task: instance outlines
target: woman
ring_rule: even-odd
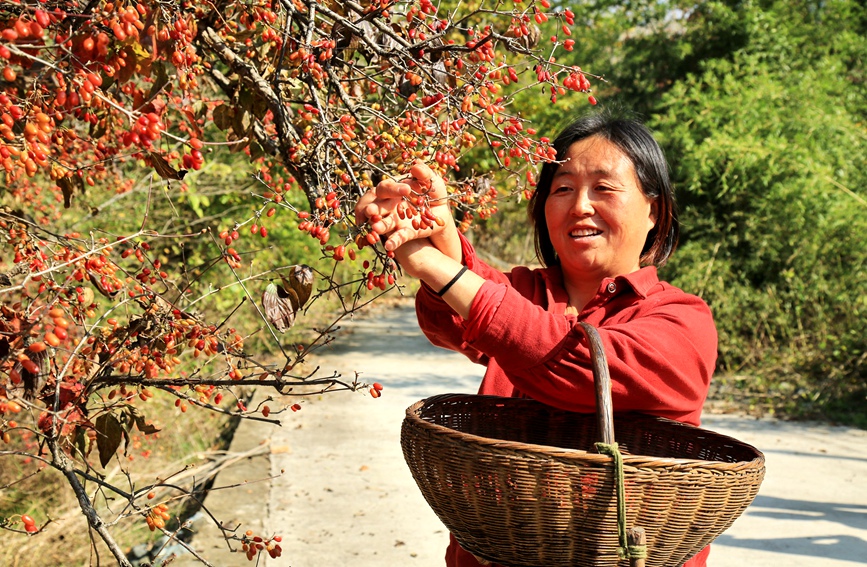
[[[658,280],[656,268],[664,264],[675,248],[679,228],[666,158],[648,129],[636,121],[599,114],[579,119],[564,130],[554,142],[557,162],[544,164],[529,209],[535,232],[537,253],[544,269],[515,268],[509,273],[499,272],[478,259],[469,243],[457,231],[450,215],[444,181],[421,164],[413,168],[411,180],[383,182],[360,200],[356,210],[358,223],[371,222],[371,228],[387,238],[385,248],[393,251],[403,270],[424,283],[415,300],[420,327],[434,344],[460,352],[488,367],[478,393],[505,396],[526,396],[565,410],[593,413],[595,402],[589,347],[577,325],[584,320],[599,329],[611,371],[613,407],[618,411],[636,410],[698,426],[717,354],[717,335],[710,310],[701,299]],[[405,196],[428,191],[434,214],[446,221],[443,225],[417,231],[399,211]],[[449,567],[469,567],[481,564],[452,538],[445,560]],[[685,567],[705,567],[708,547],[686,563]]]

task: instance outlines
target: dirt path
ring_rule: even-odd
[[[269,483],[251,485],[238,491],[212,493],[207,503],[217,517],[252,524],[254,529],[283,535],[284,557],[264,562],[268,567],[385,566],[441,567],[448,533],[423,500],[403,460],[399,443],[400,426],[407,405],[438,392],[475,392],[483,369],[452,353],[431,346],[417,329],[411,303],[406,302],[353,322],[321,361],[322,368],[347,373],[360,372],[364,380],[381,382],[386,388],[379,400],[361,394],[337,393],[306,401],[302,411],[286,415],[282,429],[246,423],[238,431],[232,450],[249,450],[266,441],[266,451],[216,478],[218,486],[267,476],[269,472],[279,476]],[[706,415],[704,427],[749,442],[765,452],[768,466],[767,478],[754,505],[715,543],[709,563],[710,567],[847,567],[867,564],[867,431],[739,417]],[[205,529],[193,543],[221,567],[249,565],[241,556],[224,554],[215,557],[224,547]]]

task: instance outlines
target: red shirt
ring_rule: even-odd
[[[717,333],[709,307],[699,298],[658,279],[655,267],[645,267],[634,273],[604,280],[595,296],[578,316],[565,315],[568,299],[559,267],[540,269],[516,268],[505,274],[480,261],[467,241],[462,238],[465,265],[487,280],[475,297],[468,320],[464,320],[424,285],[417,294],[416,307],[420,327],[433,344],[463,353],[473,360],[488,367],[478,393],[511,397],[526,396],[561,409],[589,413],[595,412],[595,397],[589,349],[576,323],[584,320],[598,329],[608,361],[612,382],[612,400],[615,411],[640,411],[698,426],[717,356]],[[448,567],[476,567],[480,564],[452,540],[445,560]],[[709,547],[687,562],[683,567],[704,567]]]

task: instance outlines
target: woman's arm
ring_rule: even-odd
[[[463,339],[466,328],[466,320],[452,309],[445,299],[437,295],[433,288],[425,284],[421,286],[416,295],[416,311],[419,325],[432,344],[462,353],[475,362],[487,365],[487,357],[474,348],[469,347]],[[475,251],[470,243],[460,235],[462,251],[463,265],[486,280],[509,285],[511,276],[493,268],[477,258]],[[478,300],[478,293],[473,301]]]

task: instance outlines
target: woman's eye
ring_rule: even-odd
[[[556,187],[552,192],[553,193],[561,193],[566,192],[570,190],[570,188],[566,186]]]

